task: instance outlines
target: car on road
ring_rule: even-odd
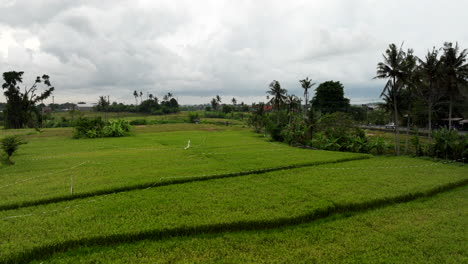
[[[385,127],[387,129],[395,129],[395,123],[393,122],[386,124]]]

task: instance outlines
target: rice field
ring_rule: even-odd
[[[367,155],[293,148],[283,144],[274,143],[261,136],[241,127],[230,127],[205,124],[168,124],[136,127],[131,137],[71,140],[71,129],[45,129],[40,135],[31,130],[1,131],[0,136],[17,132],[29,140],[13,158],[15,166],[0,166],[0,263],[131,263],[135,262],[150,263],[229,263],[288,262],[369,263],[382,262],[459,263],[466,260],[466,232],[468,168],[458,163],[406,157],[374,157]]]

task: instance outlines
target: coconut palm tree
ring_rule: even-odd
[[[232,103],[235,107],[237,103],[237,100],[233,97],[231,100]]]
[[[425,56],[424,60],[418,58],[419,63],[418,70],[418,75],[419,75],[417,87],[416,92],[421,99],[425,102],[427,106],[428,124],[429,138],[431,138],[432,130],[432,114],[434,110],[435,105],[439,102],[443,95],[443,91],[441,90],[442,72],[442,61],[438,57],[438,50],[434,48],[432,51],[428,51]]]
[[[133,96],[134,96],[136,101],[136,105],[138,105],[137,99],[138,97],[138,92],[135,90],[133,94]]]
[[[454,47],[452,43],[446,42],[443,48],[444,53],[441,59],[443,63],[443,69],[446,88],[446,94],[449,99],[449,129],[453,128],[452,127],[452,108],[454,99],[459,96],[463,96],[462,90],[467,89],[468,83],[468,65],[466,61],[468,53],[468,50],[465,49],[460,51],[457,42]]]
[[[306,79],[300,80],[298,81],[300,82],[303,89],[304,89],[305,106],[305,110],[307,113],[308,107],[308,101],[309,103],[308,96],[308,89],[312,88],[316,83],[312,83],[312,79],[309,79],[307,76]]]
[[[276,111],[279,111],[281,107],[284,103],[286,99],[287,90],[282,88],[279,82],[275,80],[274,80],[270,83],[269,88],[271,89],[267,91],[268,94],[272,96],[270,100],[271,105],[272,104]]]
[[[399,131],[398,108],[397,95],[404,85],[404,80],[406,76],[405,69],[405,59],[406,55],[401,46],[399,49],[395,44],[391,43],[383,56],[384,61],[377,64],[377,75],[373,78],[384,79],[388,79],[388,80],[381,94],[381,97],[385,95],[391,94],[393,98],[393,110],[395,126],[395,152],[398,156],[400,152],[400,138]]]

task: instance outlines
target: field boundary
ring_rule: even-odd
[[[321,165],[338,163],[366,159],[370,159],[371,155],[358,155],[360,156],[327,161],[321,161],[302,163],[297,164],[252,170],[237,172],[217,174],[196,176],[189,176],[179,177],[175,176],[165,181],[161,181],[164,177],[159,178],[159,180],[140,184],[117,187],[109,189],[103,189],[94,191],[79,193],[73,195],[59,196],[29,201],[25,201],[11,204],[0,205],[0,211],[4,211],[47,204],[86,198],[91,197],[111,194],[149,188],[166,186],[171,185],[188,183],[192,182],[235,177],[244,176],[255,174],[262,174],[275,171],[297,169],[295,168],[311,167]]]
[[[216,234],[232,232],[275,229],[289,226],[293,226],[310,222],[336,215],[364,212],[379,208],[387,207],[396,204],[404,203],[427,197],[431,197],[436,195],[468,184],[468,178],[460,181],[450,183],[432,188],[428,190],[394,196],[392,197],[381,198],[359,203],[349,203],[337,204],[294,217],[288,218],[286,217],[268,220],[239,221],[231,223],[211,224],[188,227],[181,227],[169,229],[159,229],[151,230],[135,233],[128,233],[91,237],[66,241],[37,247],[12,255],[3,259],[4,263],[25,263],[34,260],[43,259],[57,253],[65,252],[72,249],[83,246],[99,246],[114,245],[135,242],[143,240],[152,240],[154,241],[166,239],[173,237],[183,237],[204,234]]]

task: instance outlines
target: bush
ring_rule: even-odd
[[[372,142],[372,149],[374,149],[376,153],[376,154],[381,155],[385,154],[389,149],[390,148],[390,144],[383,138],[379,137],[376,137]]]
[[[101,117],[89,118],[83,118],[83,117],[76,120],[74,128],[75,129],[73,137],[76,138],[93,138],[102,137],[102,131],[105,125],[105,123],[102,119]]]
[[[149,122],[145,119],[138,119],[130,121],[130,123],[128,124],[133,125],[147,125],[148,123]]]
[[[92,119],[85,118],[81,118],[76,121],[74,129],[75,129],[73,137],[76,138],[88,138],[111,137],[120,137],[129,135],[131,128],[131,126],[128,121],[122,120],[104,122],[101,117],[91,118]]]
[[[26,143],[17,136],[7,136],[0,140],[0,146],[7,156],[6,159],[7,163],[11,164],[13,163],[10,158],[14,153],[18,150],[19,146]]]
[[[199,121],[199,114],[195,112],[190,112],[188,115],[188,119],[189,123],[198,123]]]
[[[119,120],[115,121],[109,121],[107,125],[103,127],[103,136],[106,137],[120,137],[127,136],[130,134],[131,126],[128,121],[122,120]]]

